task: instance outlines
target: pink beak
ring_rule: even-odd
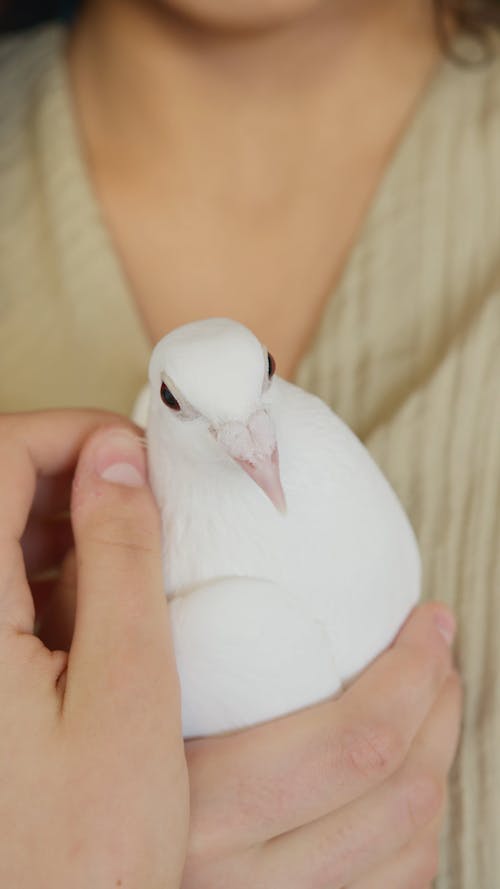
[[[261,459],[257,462],[251,462],[241,459],[233,458],[257,484],[269,498],[280,513],[286,514],[286,502],[280,477],[278,448],[276,446],[271,455]]]
[[[286,510],[286,502],[280,477],[279,458],[274,429],[271,419],[265,410],[259,409],[249,419],[247,423],[236,421],[229,421],[211,430],[213,435],[226,452],[247,474],[261,489],[271,501],[278,511],[284,514]]]

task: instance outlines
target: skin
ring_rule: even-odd
[[[440,61],[429,0],[245,0],[233,4],[215,0],[177,0],[175,7],[186,13],[182,20],[167,3],[132,0],[91,0],[75,29],[69,55],[73,100],[92,180],[145,328],[153,343],[173,326],[208,315],[229,316],[246,323],[273,350],[281,376],[291,376],[316,328],[327,299],[337,281],[385,167],[427,83]],[[254,20],[234,31],[234,9]]]
[[[0,519],[0,685],[2,724],[0,736],[0,825],[1,829],[0,884],[23,889],[146,887],[178,888],[184,862],[188,822],[188,785],[180,722],[179,692],[161,576],[158,515],[146,479],[144,452],[138,440],[128,433],[94,435],[81,452],[76,471],[71,508],[78,568],[76,582],[77,618],[70,653],[48,649],[34,634],[34,604],[25,573],[38,570],[51,545],[46,516],[65,508],[69,491],[61,481],[73,467],[87,436],[104,422],[101,415],[56,412],[0,418],[0,485],[3,506]],[[134,466],[134,486],[105,482],[100,473],[118,462]],[[59,542],[51,540],[55,556]]]
[[[0,656],[9,668],[0,672],[5,731],[0,732],[1,791],[2,883],[22,889],[122,885],[128,889],[222,889],[426,889],[436,872],[438,839],[448,772],[456,747],[460,714],[460,688],[449,650],[453,620],[442,605],[418,607],[394,645],[340,698],[264,726],[222,738],[180,744],[178,694],[165,606],[160,587],[157,517],[148,489],[108,482],[96,476],[94,458],[105,433],[92,431],[118,418],[75,412],[2,418],[0,434],[3,506],[0,563]],[[153,342],[169,327],[205,315],[229,315],[247,323],[272,348],[284,377],[292,374],[317,324],[386,165],[439,58],[426,0],[240,0],[229,5],[221,0],[91,0],[73,31],[69,54],[72,96],[90,175],[144,325]],[[113,436],[113,459],[138,465],[140,450],[129,435]],[[53,595],[43,643],[33,636],[32,590],[39,608]],[[73,534],[60,512],[68,505],[73,466],[78,462],[71,511],[77,557],[67,556]],[[39,573],[65,558],[65,571],[56,587],[39,580]],[[28,863],[15,828],[20,823],[31,840]],[[28,588],[18,552],[21,536],[31,584]],[[187,839],[186,762],[190,789],[190,825]],[[33,786],[45,809],[33,806]]]

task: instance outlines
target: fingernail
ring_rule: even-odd
[[[112,429],[104,432],[96,446],[94,454],[94,465],[96,473],[104,480],[111,483],[132,487],[142,487],[146,481],[146,462],[144,449],[136,436],[131,432],[121,429]]]
[[[434,617],[435,622],[438,629],[445,641],[450,647],[453,642],[456,631],[456,622],[453,615],[450,611],[443,609],[435,612]]]

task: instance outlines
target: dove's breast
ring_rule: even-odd
[[[163,511],[165,572],[169,597],[182,595],[210,580],[236,576],[259,578],[278,584],[320,623],[328,635],[342,679],[348,679],[361,669],[390,642],[419,596],[420,564],[415,537],[397,497],[362,444],[322,401],[277,378],[273,386],[272,416],[276,426],[282,481],[287,503],[287,515],[280,514],[256,484],[237,465],[215,464],[210,472],[202,471],[182,487],[182,496],[165,494]]]

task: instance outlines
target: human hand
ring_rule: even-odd
[[[437,872],[438,840],[445,799],[447,774],[456,751],[461,705],[460,681],[452,666],[450,650],[439,627],[451,641],[454,620],[444,606],[424,605],[414,611],[392,648],[378,658],[341,697],[265,725],[222,737],[189,742],[186,747],[191,791],[191,826],[183,889],[399,889],[427,889]]]
[[[108,418],[88,411],[0,417],[0,885],[25,889],[172,889],[179,886],[184,861],[188,814],[187,779],[181,733],[179,694],[161,573],[159,522],[153,499],[145,480],[145,458],[137,438],[130,430],[98,431],[84,445],[77,465],[72,506],[77,568],[77,609],[75,630],[69,654],[48,650],[33,633],[34,608],[20,543],[34,497],[45,500],[49,479],[69,474],[86,436]],[[27,548],[33,561],[44,550],[33,524]],[[45,480],[36,488],[37,473]]]

